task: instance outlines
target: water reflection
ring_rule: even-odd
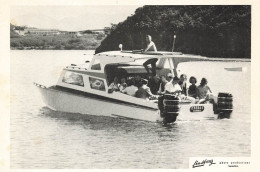
[[[85,114],[71,113],[62,112],[54,111],[50,109],[47,107],[44,107],[40,108],[39,113],[40,116],[49,117],[56,120],[58,122],[60,122],[65,125],[81,125],[85,128],[96,130],[106,130],[111,129],[109,130],[117,129],[129,131],[130,129],[134,129],[134,130],[141,127],[142,126],[146,125],[147,126],[153,127],[157,125],[156,123],[149,122],[124,118],[115,117],[103,116],[89,115]]]
[[[142,134],[147,132],[147,135],[152,135],[156,134],[158,136],[163,138],[168,137],[177,139],[176,137],[180,132],[180,127],[177,123],[167,124],[160,122],[155,123],[146,121],[135,120],[123,118],[104,116],[87,115],[85,114],[68,113],[55,111],[52,110],[47,107],[42,107],[39,111],[39,115],[45,118],[50,118],[63,125],[72,125],[81,126],[87,130],[104,130],[107,132],[116,132],[120,131],[121,132],[128,133],[132,132]]]

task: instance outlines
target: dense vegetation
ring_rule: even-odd
[[[153,38],[158,50],[165,51],[172,51],[173,35],[177,35],[175,47],[175,51],[180,51],[184,53],[189,53],[203,55],[213,57],[226,57],[247,58],[251,58],[251,6],[144,6],[136,10],[134,15],[128,17],[124,22],[120,23],[112,30],[110,35],[103,40],[100,46],[96,49],[96,53],[111,50],[119,50],[118,45],[123,43],[123,49],[127,50],[136,49],[141,49],[145,47],[145,35],[150,34]]]
[[[78,37],[75,35],[45,35],[47,36],[39,35],[40,36],[35,35],[19,36],[14,30],[13,32],[13,27],[11,24],[10,31],[10,45],[11,49],[42,49],[69,50],[92,50],[96,49],[104,38],[106,36],[103,34],[93,34],[91,33],[87,34],[87,33],[82,36]]]

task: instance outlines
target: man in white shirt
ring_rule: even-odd
[[[178,84],[179,80],[179,79],[176,75],[172,80],[172,81],[167,83],[165,86],[165,92],[168,93],[174,94],[175,93],[180,93],[182,91],[180,85]]]
[[[165,86],[165,92],[167,93],[174,94],[178,95],[181,99],[182,101],[186,101],[187,100],[191,102],[191,103],[195,103],[196,102],[195,98],[187,96],[186,96],[183,94],[181,94],[182,90],[179,84],[178,85],[179,79],[176,75],[172,80],[172,82],[168,82]]]

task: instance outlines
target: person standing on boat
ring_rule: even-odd
[[[110,93],[114,91],[119,91],[120,89],[119,90],[120,85],[117,77],[114,77],[114,81],[110,84],[108,88],[108,92]]]
[[[156,76],[156,62],[159,60],[156,58],[151,58],[153,59],[149,59],[144,63],[143,64],[143,65],[145,68],[148,74],[150,74],[150,72],[148,67],[149,63],[151,66],[152,76]],[[157,49],[154,42],[152,41],[152,37],[150,35],[146,35],[146,44],[147,44],[145,49],[144,52],[157,52]]]

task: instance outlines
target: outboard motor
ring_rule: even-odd
[[[219,119],[226,118],[230,118],[230,116],[233,110],[233,98],[232,94],[226,93],[219,93],[218,95],[217,110],[219,115],[218,116]]]
[[[161,116],[164,120],[164,122],[169,123],[175,122],[180,111],[180,98],[178,96],[170,94],[166,94],[160,97],[159,97],[158,101],[158,105],[160,110]]]

